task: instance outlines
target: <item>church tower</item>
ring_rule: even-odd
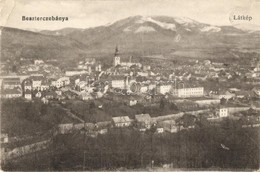
[[[120,59],[118,47],[116,46],[114,60],[114,66],[116,66],[120,64]]]

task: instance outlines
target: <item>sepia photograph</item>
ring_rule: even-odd
[[[79,0],[0,0],[0,123],[1,171],[259,171],[260,163],[260,0]]]

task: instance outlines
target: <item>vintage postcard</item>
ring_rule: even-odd
[[[258,171],[260,164],[260,0],[79,0],[0,0],[0,59],[1,171],[7,171]]]

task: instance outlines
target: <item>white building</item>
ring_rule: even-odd
[[[36,65],[43,64],[45,62],[42,60],[34,60],[34,64]]]
[[[130,126],[132,121],[131,120],[128,116],[121,116],[119,117],[112,117],[112,121],[115,127],[126,127]]]
[[[174,94],[175,96],[184,98],[187,97],[199,97],[204,96],[204,87],[196,87],[194,88],[186,88],[176,89],[174,90]]]
[[[59,78],[55,83],[55,86],[58,88],[65,86],[70,84],[70,80],[69,77],[63,77]]]
[[[166,84],[168,85],[161,85],[157,86],[157,89],[158,93],[165,94],[171,92],[172,88],[172,85],[170,84]]]
[[[228,109],[226,108],[220,108],[219,111],[219,115],[220,119],[222,117],[227,117],[228,115]]]
[[[33,76],[31,77],[32,83],[32,89],[35,90],[40,90],[41,88],[42,82],[44,78],[43,76]]]
[[[75,70],[73,71],[66,71],[65,74],[67,76],[71,76],[85,74],[90,72],[83,70]]]
[[[126,80],[125,76],[120,75],[118,76],[111,76],[111,85],[113,88],[117,88],[124,89],[126,88]]]
[[[24,94],[25,99],[30,100],[32,100],[32,94],[30,90],[26,90]]]
[[[13,88],[15,89],[6,89],[2,91],[0,95],[1,95],[2,98],[15,98],[23,96],[22,95],[22,93],[20,89],[19,89]]]

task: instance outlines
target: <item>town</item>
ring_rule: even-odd
[[[60,69],[55,61],[46,61],[39,59],[34,60],[20,59],[19,67],[10,66],[7,62],[1,64],[1,114],[3,123],[1,129],[1,152],[4,156],[2,163],[7,166],[10,161],[15,162],[18,157],[23,157],[50,149],[54,137],[70,136],[77,140],[84,136],[84,143],[86,138],[97,139],[117,130],[124,132],[133,132],[144,133],[151,132],[159,138],[184,132],[192,132],[203,125],[212,126],[222,126],[229,127],[234,124],[242,130],[257,129],[260,125],[260,58],[252,58],[246,63],[221,62],[207,59],[193,59],[186,62],[166,60],[158,58],[148,58],[145,62],[134,56],[122,57],[119,45],[115,46],[115,50],[110,50],[113,55],[113,64],[107,64],[95,58],[83,58],[75,63],[73,68]],[[259,147],[256,139],[246,135],[245,137],[255,146]],[[217,145],[224,150],[232,149],[223,142]],[[152,167],[157,164],[159,160],[146,161]],[[85,150],[83,150],[84,162],[80,169],[86,169]],[[163,164],[168,164],[163,160],[159,161]],[[169,166],[176,167],[172,164],[168,163]],[[143,166],[145,161],[140,161]],[[77,133],[78,137],[74,138]]]

